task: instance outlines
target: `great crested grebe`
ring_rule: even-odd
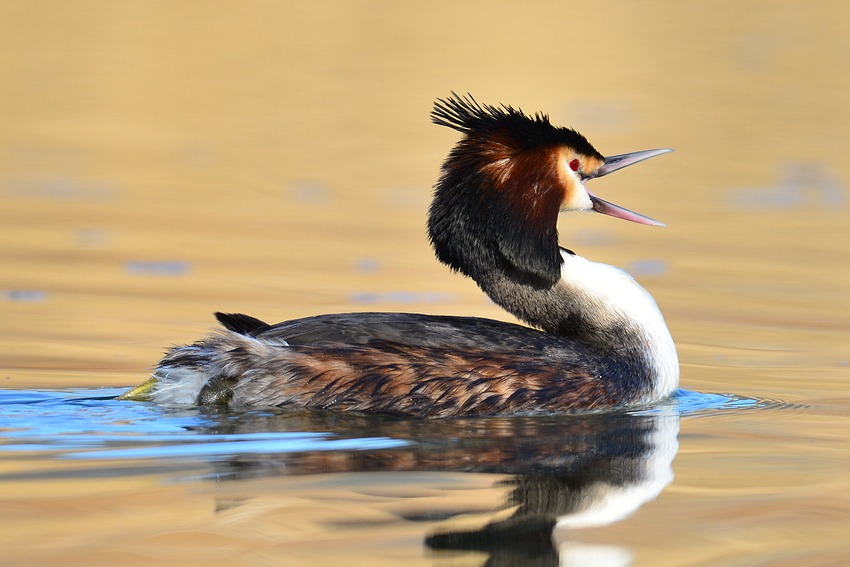
[[[191,345],[170,349],[147,381],[121,396],[126,399],[155,401],[162,404],[251,406],[325,409],[429,417],[480,414],[548,412],[596,409],[650,402],[667,396],[678,386],[679,368],[675,345],[654,299],[626,273],[612,266],[591,262],[558,245],[558,211],[589,210],[644,224],[664,226],[658,222],[599,199],[585,188],[585,182],[671,150],[661,149],[604,157],[576,130],[553,126],[544,114],[529,116],[509,106],[494,107],[454,94],[435,103],[431,121],[464,134],[444,163],[429,212],[428,232],[438,260],[474,280],[493,301],[524,322],[540,329],[481,318],[398,313],[359,313],[322,315],[270,325],[248,315],[215,313],[225,329]]]

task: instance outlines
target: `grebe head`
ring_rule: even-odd
[[[429,235],[439,260],[479,282],[489,271],[499,270],[524,283],[540,287],[550,287],[560,278],[561,255],[558,243],[557,218],[560,211],[593,211],[638,223],[659,226],[664,224],[598,198],[585,187],[587,181],[672,150],[651,150],[606,157],[599,153],[584,136],[573,129],[553,126],[547,116],[539,113],[531,116],[509,106],[496,107],[479,104],[471,96],[461,97],[453,93],[451,97],[436,102],[432,115],[433,123],[450,127],[464,134],[444,163],[429,215],[428,225]]]

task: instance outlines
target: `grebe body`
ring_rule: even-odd
[[[544,115],[528,116],[510,107],[481,106],[470,97],[453,96],[434,105],[433,122],[459,130],[464,136],[445,161],[429,213],[428,233],[439,260],[473,279],[495,303],[533,327],[479,318],[397,313],[358,313],[315,316],[272,325],[242,314],[215,314],[224,329],[196,343],[169,350],[150,379],[121,397],[177,405],[221,404],[236,407],[286,407],[386,413],[419,417],[589,410],[645,403],[668,396],[678,385],[679,368],[675,345],[654,299],[626,273],[614,267],[587,260],[559,246],[556,222],[561,210],[591,210],[643,224],[662,224],[597,198],[584,187],[586,181],[671,150],[652,150],[604,158],[575,130],[553,127]]]

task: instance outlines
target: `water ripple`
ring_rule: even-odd
[[[381,437],[335,439],[331,433],[283,432],[263,432],[230,434],[198,433],[213,429],[219,422],[203,415],[198,408],[178,409],[164,408],[149,404],[114,400],[125,389],[105,388],[94,390],[15,391],[0,390],[0,438],[8,441],[0,446],[0,452],[13,453],[50,452],[61,458],[86,459],[123,459],[226,456],[249,453],[279,453],[315,451],[386,449],[406,445],[407,441]]]
[[[676,411],[682,416],[696,416],[709,414],[714,415],[736,413],[743,410],[766,409],[797,409],[807,407],[799,404],[793,404],[779,400],[751,397],[729,394],[704,393],[680,388],[671,396],[670,401],[675,404]]]
[[[387,434],[394,428],[377,422],[370,428],[343,426],[322,431],[321,420],[301,424],[314,427],[320,431],[274,431],[274,419],[281,417],[274,412],[255,411],[216,414],[214,410],[199,408],[176,409],[114,399],[124,389],[105,388],[72,390],[0,390],[0,452],[9,457],[39,453],[62,459],[217,459],[246,454],[276,454],[300,452],[358,451],[391,449],[411,445],[412,440]],[[728,414],[756,409],[786,409],[793,406],[784,402],[725,394],[705,393],[679,389],[668,400],[628,413],[642,415],[674,412],[682,417]],[[228,432],[228,424],[240,424],[247,420],[258,424],[243,432]]]

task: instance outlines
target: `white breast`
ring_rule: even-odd
[[[638,330],[644,337],[648,351],[647,358],[656,375],[654,387],[640,401],[645,402],[666,397],[678,387],[679,375],[679,364],[675,345],[661,313],[653,297],[626,272],[616,267],[591,261],[562,251],[561,281],[582,304],[584,315],[596,326],[603,328],[626,324]]]

